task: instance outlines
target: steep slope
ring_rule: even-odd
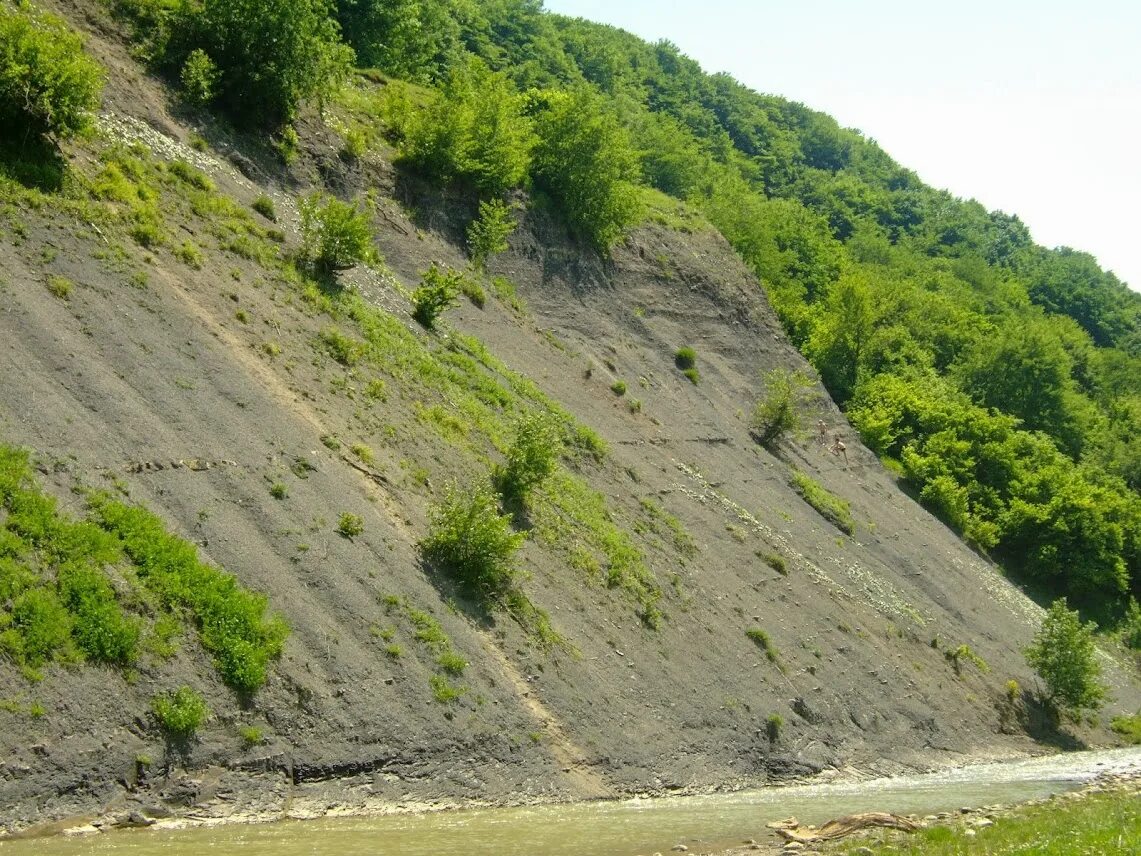
[[[907,496],[856,438],[818,384],[805,419],[843,435],[848,458],[834,457],[808,436],[788,439],[773,456],[751,438],[747,418],[772,367],[811,371],[782,334],[757,282],[720,236],[693,220],[683,229],[644,224],[605,261],[571,242],[541,210],[532,210],[490,271],[513,282],[527,309],[500,298],[456,307],[435,335],[411,322],[406,294],[429,262],[464,266],[457,239],[472,202],[427,190],[377,156],[350,164],[336,157],[336,138],[313,116],[301,125],[306,154],[288,174],[217,136],[207,152],[188,147],[192,130],[165,106],[161,88],[137,73],[118,42],[93,34],[94,49],[113,70],[100,139],[70,151],[72,169],[91,178],[90,206],[54,204],[10,188],[3,222],[0,333],[0,440],[34,449],[41,482],[78,516],[85,514],[78,486],[109,489],[144,504],[283,615],[293,629],[264,689],[242,700],[222,683],[189,625],[174,657],[145,656],[134,670],[50,666],[37,684],[0,659],[0,685],[9,704],[0,713],[0,802],[6,827],[130,806],[220,817],[297,815],[402,804],[580,798],[764,782],[848,765],[885,770],[1035,748],[998,710],[1007,679],[1033,685],[1021,656],[1041,612]],[[504,615],[484,613],[418,557],[417,545],[449,480],[485,479],[522,411],[560,407],[610,445],[602,462],[573,448],[518,525],[532,534],[521,552],[527,598],[547,613],[560,643]],[[376,189],[374,226],[389,272],[356,269],[326,293],[291,274],[275,241],[296,245],[293,192],[319,177],[343,194]],[[100,189],[109,165],[159,195],[165,242],[141,247],[120,219],[88,220],[85,212],[126,211],[128,203]],[[152,696],[185,683],[202,690],[214,714],[189,747],[166,745],[148,713]],[[847,536],[808,505],[790,484],[793,466],[850,504],[855,533]],[[1107,662],[1117,710],[1133,712],[1141,701],[1136,679]],[[237,213],[263,192],[275,198],[279,224]],[[693,385],[673,363],[680,345],[695,348],[701,380]],[[459,677],[440,666],[441,645],[468,662]],[[336,531],[342,513],[359,515],[364,531],[347,538]],[[991,671],[947,656],[967,644]],[[209,184],[168,166],[179,159],[205,171]],[[634,574],[607,584],[608,573],[625,560]],[[240,728],[259,727],[263,739],[248,741]],[[441,701],[441,685],[463,694]]]

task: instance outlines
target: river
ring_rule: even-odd
[[[768,839],[765,823],[794,814],[803,822],[816,823],[847,813],[875,810],[920,814],[1000,803],[1016,803],[1075,789],[1101,773],[1141,772],[1141,748],[1075,753],[1008,762],[981,764],[935,773],[856,782],[815,784],[721,794],[528,807],[469,810],[167,830],[124,830],[89,836],[0,842],[1,856],[87,856],[93,854],[159,854],[163,856],[198,856],[208,852],[254,856],[299,856],[318,853],[333,856],[565,856],[624,856],[668,850],[679,842],[694,850],[728,849],[749,838]]]

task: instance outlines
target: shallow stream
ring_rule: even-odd
[[[330,856],[564,856],[626,856],[663,851],[681,842],[693,850],[726,849],[747,839],[768,840],[765,823],[794,814],[801,822],[816,823],[847,813],[876,810],[922,815],[965,807],[1021,802],[1077,788],[1101,773],[1141,772],[1141,748],[1078,753],[1008,762],[976,765],[943,772],[868,781],[773,788],[725,794],[517,808],[481,809],[362,818],[314,820],[176,830],[127,830],[74,838],[57,838],[0,843],[0,856],[82,856],[89,854],[157,854],[164,856],[199,856],[204,853],[291,856],[326,853]]]

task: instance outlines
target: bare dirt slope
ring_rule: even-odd
[[[571,525],[556,542],[532,536],[521,552],[528,596],[566,641],[547,651],[510,618],[473,611],[417,557],[429,507],[450,480],[477,479],[497,457],[455,402],[400,373],[336,363],[319,339],[331,324],[352,333],[350,322],[324,314],[278,273],[212,239],[207,218],[168,219],[169,241],[153,250],[51,209],[9,209],[0,244],[0,440],[33,448],[43,482],[82,515],[75,485],[112,489],[146,505],[286,617],[293,631],[265,689],[244,707],[221,683],[190,633],[172,660],[146,660],[130,676],[94,668],[52,668],[38,685],[0,661],[0,696],[44,706],[40,718],[0,710],[0,821],[12,829],[59,817],[134,807],[207,816],[296,815],[406,804],[577,798],[758,783],[847,766],[887,771],[1038,747],[1016,727],[1001,727],[998,706],[1009,678],[1033,687],[1021,654],[1041,612],[895,485],[817,384],[807,423],[823,418],[848,446],[846,462],[801,435],[767,453],[749,436],[748,415],[762,392],[761,374],[777,366],[812,372],[782,334],[755,280],[716,233],[646,224],[603,260],[578,246],[543,212],[526,212],[509,252],[492,260],[490,272],[510,279],[529,308],[520,314],[498,299],[456,307],[434,337],[410,322],[405,294],[430,261],[463,266],[456,238],[472,203],[419,188],[376,153],[353,165],[336,158],[334,137],[312,116],[303,125],[307,155],[288,173],[210,128],[207,152],[187,148],[191,130],[93,12],[85,21],[96,53],[113,69],[101,142],[73,151],[73,168],[97,172],[101,148],[114,139],[143,140],[160,163],[179,156],[205,169],[222,193],[245,205],[263,191],[275,197],[287,246],[294,244],[291,193],[321,179],[343,192],[378,189],[377,241],[392,274],[353,270],[344,282],[395,318],[422,351],[439,359],[466,333],[607,441],[606,462],[564,464],[604,497],[610,519],[641,550],[662,594],[658,630],[639,621],[637,603],[570,561],[581,536]],[[214,714],[186,756],[169,756],[147,713],[153,694],[187,682],[204,691]],[[431,614],[467,662],[460,699],[442,704],[433,694],[434,652],[417,640],[410,610]],[[856,531],[849,537],[819,515],[789,485],[794,466],[850,503]],[[1141,700],[1136,680],[1108,661],[1115,711],[1134,711]],[[957,675],[945,652],[965,643],[991,666],[987,674],[967,662]],[[700,383],[689,383],[672,362],[682,344],[697,350]],[[361,516],[365,532],[349,540],[334,531],[344,511]],[[199,269],[170,252],[186,239],[205,252]],[[260,727],[265,742],[248,748],[238,733],[239,725]],[[66,300],[44,287],[52,275],[75,283]],[[745,633],[752,628],[769,634],[772,659]],[[647,507],[660,508],[681,522],[676,533]],[[784,721],[776,740],[765,722],[774,713]],[[354,443],[371,448],[371,462],[349,452]],[[1110,740],[1106,731],[1089,730],[1080,739]],[[370,380],[382,382],[384,395],[366,395]],[[273,482],[288,488],[284,500],[269,495]],[[786,564],[782,575],[764,557],[776,555]]]

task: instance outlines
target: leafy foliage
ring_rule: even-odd
[[[517,229],[517,224],[512,216],[510,207],[499,200],[480,201],[478,218],[470,224],[467,233],[468,248],[474,265],[482,269],[486,261],[491,255],[508,250],[507,238]]]
[[[1077,612],[1069,610],[1065,598],[1060,598],[1051,605],[1032,644],[1026,651],[1026,659],[1046,684],[1047,702],[1076,718],[1085,710],[1097,710],[1104,703],[1106,689],[1098,680],[1101,671],[1094,642],[1095,625],[1091,622],[1083,625]]]
[[[419,546],[426,561],[453,577],[474,597],[484,602],[499,602],[515,585],[519,573],[513,563],[513,556],[524,540],[523,534],[512,531],[510,518],[499,513],[496,495],[484,485],[461,490],[452,484],[448,489],[442,502],[430,510],[431,523],[428,535]]]
[[[803,374],[776,367],[764,376],[765,396],[755,405],[750,423],[758,441],[767,447],[774,444],[785,435],[802,427],[802,406],[811,382]]]
[[[402,152],[409,164],[441,181],[461,180],[469,182],[484,196],[495,196],[521,184],[528,173],[534,139],[531,122],[523,113],[525,102],[505,75],[491,72],[482,61],[473,57],[468,63],[455,69],[440,92],[426,108],[415,113],[408,123]]]
[[[367,214],[355,206],[321,193],[313,193],[299,202],[302,240],[302,256],[310,261],[321,271],[330,272],[348,269],[359,263],[373,261],[377,255],[372,243],[372,233]]]
[[[193,545],[168,533],[159,518],[142,508],[129,506],[103,497],[93,499],[95,512],[102,525],[121,539],[124,551],[136,563],[139,580],[170,608],[185,608],[193,615],[198,625],[203,646],[211,654],[222,677],[233,688],[244,693],[253,693],[264,684],[269,663],[280,655],[288,630],[282,618],[266,615],[266,598],[240,587],[234,577],[199,561]]]
[[[639,206],[632,182],[637,178],[637,157],[629,136],[609,107],[596,93],[585,86],[569,92],[547,92],[535,97],[536,130],[540,141],[535,149],[533,174],[536,185],[556,200],[569,225],[602,252],[608,252],[639,216]]]
[[[203,0],[179,5],[171,15],[153,12],[148,16],[153,23],[149,30],[158,63],[180,73],[190,65],[193,92],[204,94],[199,84],[208,79],[201,74],[212,66],[210,90],[216,102],[238,123],[273,128],[292,121],[302,100],[325,97],[343,82],[354,57],[351,49],[340,41],[339,27],[331,15],[331,0]]]
[[[209,714],[206,703],[202,696],[190,687],[184,685],[172,692],[156,695],[152,700],[151,707],[159,726],[168,737],[183,740],[189,739],[205,721]]]
[[[532,412],[521,417],[516,424],[515,438],[506,454],[506,464],[496,472],[496,484],[506,499],[523,502],[531,490],[554,472],[562,447],[559,429],[544,413]]]
[[[462,273],[454,270],[442,271],[433,263],[429,269],[422,274],[420,286],[413,292],[412,298],[414,319],[428,330],[434,329],[435,323],[441,313],[454,304],[462,289]]]
[[[89,127],[92,113],[98,106],[104,77],[103,69],[85,53],[83,39],[56,16],[22,7],[16,10],[0,5],[0,125],[9,133],[19,127],[33,134],[46,135],[62,139],[73,136]]]

